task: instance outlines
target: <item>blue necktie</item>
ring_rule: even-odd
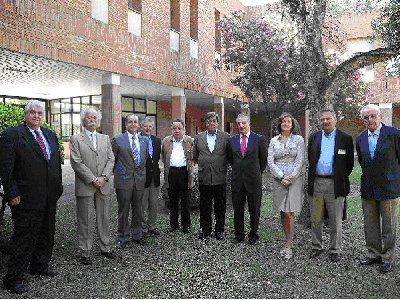
[[[136,146],[135,139],[135,137],[132,137],[132,149],[135,165],[138,166],[140,165],[140,155],[138,150]]]
[[[149,138],[148,149],[151,160],[153,157],[153,147],[151,138],[149,135]]]

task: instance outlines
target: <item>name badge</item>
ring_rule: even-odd
[[[339,155],[345,155],[346,153],[346,149],[339,149],[338,152]]]

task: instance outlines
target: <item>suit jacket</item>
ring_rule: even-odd
[[[349,175],[351,174],[354,164],[354,147],[352,137],[346,133],[336,128],[335,146],[334,151],[333,169],[335,198],[340,197],[345,197],[349,194],[350,188]],[[322,130],[310,136],[308,143],[308,158],[309,162],[308,179],[308,194],[312,196],[314,193],[314,183],[316,172],[317,164],[320,157],[321,151]]]
[[[114,185],[116,189],[131,189],[134,185],[137,190],[143,190],[145,186],[146,176],[146,161],[148,154],[148,143],[147,139],[139,135],[138,136],[140,147],[140,162],[139,166],[135,166],[133,152],[130,144],[128,132],[125,132],[114,137],[112,141],[112,148],[115,156],[114,179]]]
[[[190,136],[184,135],[183,138],[183,142],[184,154],[186,158],[186,161],[188,173],[188,189],[191,189],[194,185],[194,173],[193,150],[193,140]],[[173,136],[171,135],[164,138],[162,142],[162,147],[161,154],[162,160],[164,164],[164,181],[168,189],[168,178],[170,163],[170,158],[172,153],[173,145]]]
[[[145,188],[149,187],[153,179],[154,186],[156,187],[160,186],[160,170],[159,163],[161,152],[161,139],[153,135],[150,136],[152,142],[153,148],[153,155],[152,159],[149,154],[147,157],[146,168],[146,177]]]
[[[232,192],[239,192],[243,185],[244,185],[247,191],[261,191],[262,185],[262,173],[265,169],[267,164],[267,153],[266,142],[264,136],[251,132],[250,133],[248,140],[246,152],[243,157],[240,150],[240,133],[229,138],[229,141],[227,154],[228,162],[232,165],[231,186]]]
[[[222,131],[217,132],[215,147],[213,152],[210,152],[207,142],[207,131],[198,134],[194,139],[193,156],[194,162],[198,163],[198,179],[200,185],[218,185],[226,183],[227,165],[227,149],[229,137],[229,134]]]
[[[93,144],[87,135],[84,132],[71,136],[70,141],[70,159],[71,165],[75,173],[75,193],[77,197],[92,196],[96,191],[96,187],[91,183],[96,177],[105,176],[110,179],[99,191],[104,195],[109,195],[112,191],[112,172],[114,164],[114,156],[111,147],[109,136],[100,133],[96,133],[97,137],[97,150],[95,150]]]
[[[0,142],[0,175],[4,189],[4,197],[8,202],[20,195],[21,201],[19,205],[26,209],[32,209],[39,210],[44,209],[47,202],[50,205],[55,205],[63,191],[62,180],[61,161],[61,157],[56,134],[52,131],[44,127],[40,127],[50,147],[50,160],[47,161],[39,145],[27,126],[22,124],[7,129],[2,135]]]
[[[370,156],[368,144],[368,131],[366,130],[359,134],[356,139],[356,148],[359,162],[362,169],[361,182],[361,197],[365,199],[385,200],[400,197],[400,131],[393,127],[382,124],[373,159]]]

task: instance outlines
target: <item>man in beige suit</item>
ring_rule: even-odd
[[[70,159],[72,168],[75,172],[75,192],[77,200],[78,241],[81,252],[81,263],[85,265],[93,264],[90,258],[90,253],[93,243],[94,211],[96,211],[97,230],[99,235],[101,255],[109,259],[115,259],[115,254],[110,249],[110,230],[109,226],[111,205],[110,207],[110,195],[112,191],[112,175],[114,163],[114,156],[109,137],[95,131],[99,126],[101,118],[101,112],[95,108],[90,107],[81,112],[81,118],[82,124],[85,128],[83,132],[72,136],[70,140],[70,145],[71,155]]]
[[[227,147],[229,138],[229,134],[222,131],[218,130],[219,120],[219,115],[215,112],[208,112],[204,117],[206,125],[206,131],[200,133],[195,137],[193,151],[193,159],[198,165],[198,174],[200,197],[200,223],[201,231],[199,234],[199,239],[206,239],[211,235],[212,229],[212,219],[213,201],[214,203],[215,227],[215,236],[219,241],[224,239],[225,216],[226,210],[226,187],[227,165]]]

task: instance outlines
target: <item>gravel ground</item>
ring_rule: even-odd
[[[33,298],[400,298],[398,269],[384,276],[379,273],[377,266],[369,267],[360,266],[358,260],[365,252],[361,213],[359,206],[350,210],[348,220],[344,223],[343,246],[343,257],[339,263],[331,263],[326,251],[316,259],[310,260],[308,257],[311,250],[311,238],[309,230],[297,224],[294,239],[294,258],[287,262],[279,258],[279,251],[283,245],[284,239],[279,222],[279,215],[271,211],[269,203],[263,203],[262,216],[260,222],[260,243],[254,246],[246,244],[235,245],[230,241],[233,237],[233,217],[230,197],[228,198],[227,227],[227,240],[220,242],[213,238],[207,241],[201,241],[196,238],[199,227],[199,214],[197,210],[192,211],[192,234],[185,235],[179,232],[171,234],[167,231],[169,216],[168,212],[160,201],[159,229],[163,232],[161,236],[149,238],[146,246],[132,245],[123,250],[116,250],[119,259],[112,261],[100,257],[98,244],[96,239],[93,254],[93,266],[84,266],[79,263],[79,254],[76,247],[76,225],[73,174],[67,160],[63,168],[65,191],[59,202],[57,218],[57,228],[52,267],[61,274],[52,279],[25,275],[30,292],[24,297]],[[1,239],[9,238],[11,228],[11,222],[8,208],[4,224],[1,228]],[[112,210],[112,234],[116,234],[116,218],[117,204],[114,196]],[[5,273],[7,256],[0,254],[0,275]],[[0,282],[0,298],[22,298],[6,292]],[[352,195],[354,201],[359,201],[357,187],[352,187]],[[328,237],[326,228],[324,238]],[[329,242],[325,238],[325,246]]]

